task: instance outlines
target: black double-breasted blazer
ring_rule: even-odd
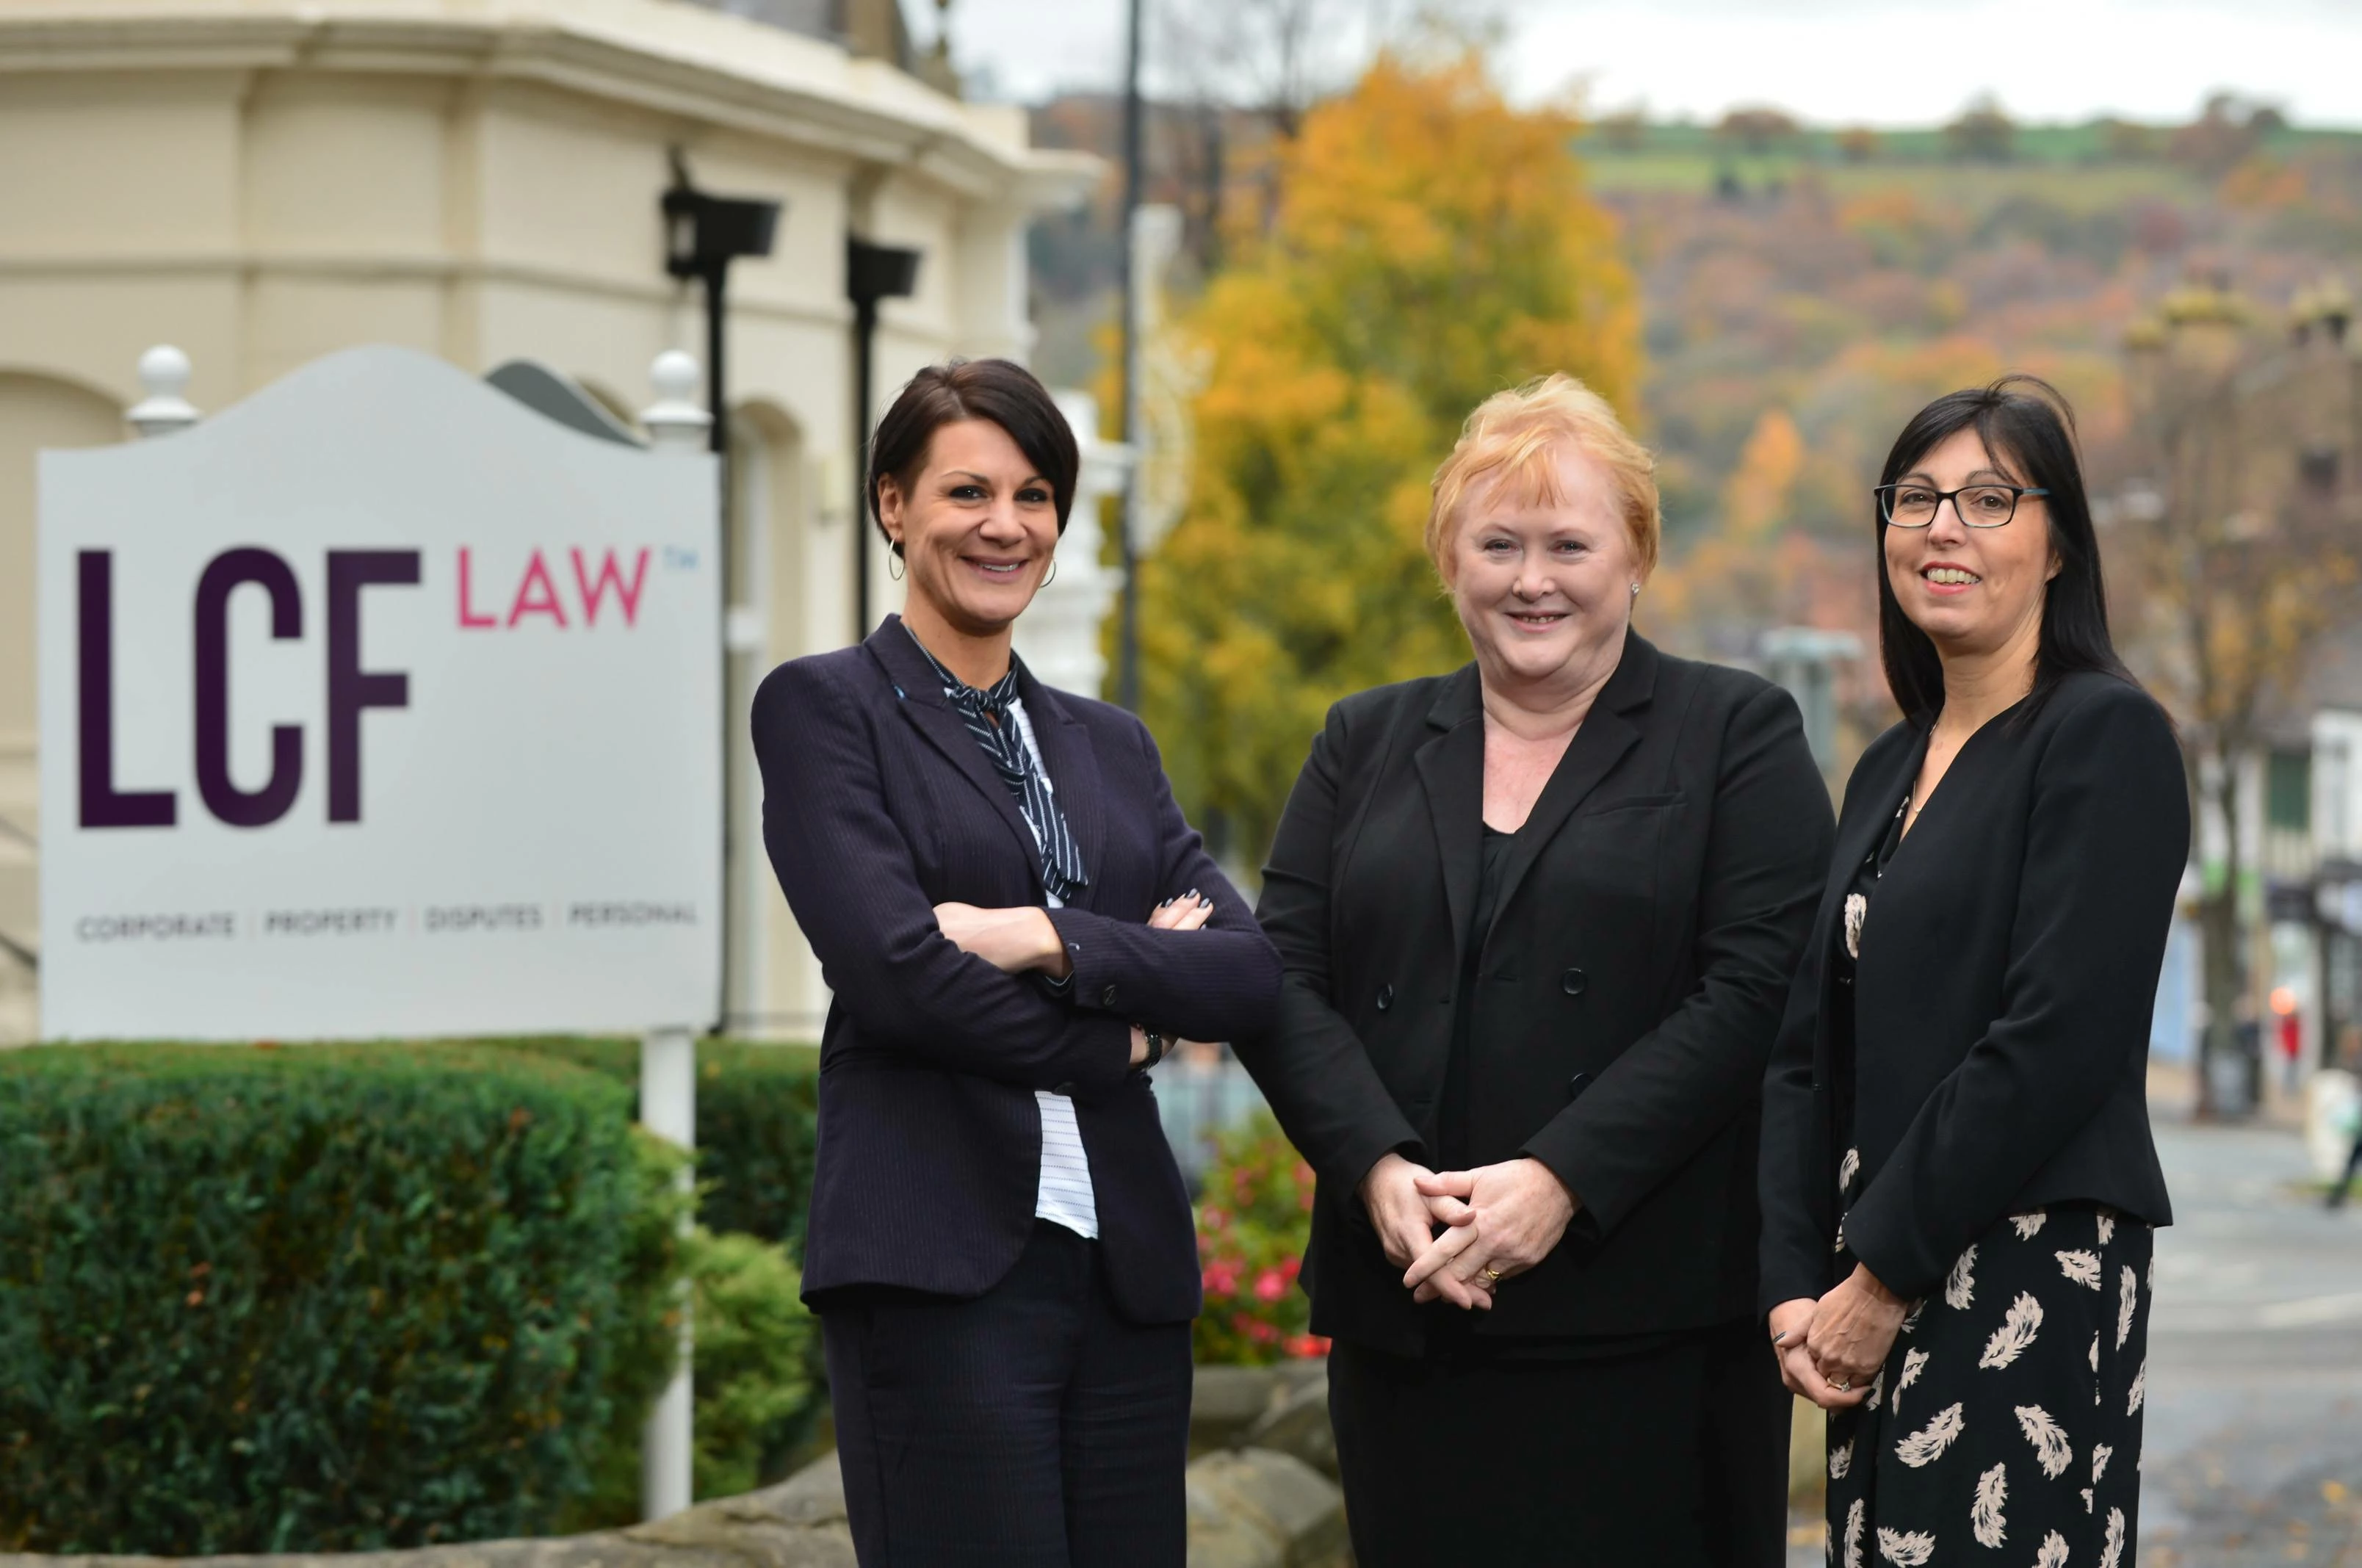
[[[1276,1028],[1237,1047],[1319,1180],[1307,1275],[1316,1331],[1407,1354],[1423,1349],[1424,1320],[1384,1253],[1356,1192],[1364,1175],[1389,1150],[1431,1165],[1456,1013],[1473,1010],[1466,1128],[1473,1164],[1529,1155],[1550,1165],[1583,1205],[1564,1241],[1538,1268],[1504,1285],[1480,1334],[1613,1336],[1743,1319],[1754,1300],[1756,1096],[1826,866],[1833,815],[1790,697],[1752,674],[1663,656],[1634,634],[1512,848],[1471,991],[1460,984],[1481,868],[1484,733],[1477,669],[1381,688],[1337,702],[1313,747],[1279,825],[1258,911],[1286,966]]]
[[[2191,835],[2186,779],[2170,721],[2137,685],[2101,672],[2079,672],[1983,724],[1961,747],[1880,878],[1860,935],[1853,995],[1856,1198],[1842,1220],[1846,1247],[1888,1287],[1909,1298],[1930,1294],[1968,1245],[2007,1215],[2073,1199],[2106,1204],[2156,1225],[2172,1217],[2146,1111],[2146,1063],[2156,988]],[[1832,1032],[1843,999],[1830,961],[1847,893],[1914,784],[1926,751],[1927,727],[1906,722],[1887,731],[1863,754],[1848,785],[1835,857],[1764,1090],[1762,1310],[1833,1287],[1843,1129],[1835,1126]]]
[[[1279,980],[1275,953],[1174,802],[1153,738],[1135,717],[1110,705],[1043,687],[1018,662],[1019,690],[1050,782],[1082,857],[1088,885],[1049,917],[1067,944],[1071,989],[1055,996],[1033,975],[1008,975],[943,937],[932,907],[949,900],[995,908],[1043,904],[1040,854],[1011,795],[896,616],[860,646],[783,664],[764,680],[752,709],[753,745],[764,776],[764,837],[777,875],[833,992],[822,1043],[816,1162],[802,1278],[807,1297],[822,1305],[839,1287],[883,1284],[965,1297],[983,1294],[1012,1267],[1032,1232],[1043,1143],[1036,1089],[1071,1095],[1087,1158],[1107,1275],[1119,1307],[1136,1322],[1187,1320],[1200,1303],[1194,1223],[1146,1075],[1128,1066],[1133,1023],[1190,1039],[1224,1040],[1270,1025]],[[1145,922],[1154,905],[1196,888],[1215,901],[1208,926],[1191,933],[1153,932]]]

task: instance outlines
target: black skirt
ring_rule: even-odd
[[[1467,1353],[1402,1357],[1338,1341],[1330,1353],[1330,1397],[1352,1543],[1359,1568],[1429,1568],[1462,1563],[1507,1568],[1593,1564],[1605,1568],[1776,1568],[1783,1562],[1790,1401],[1757,1324],[1747,1320],[1714,1330],[1657,1337],[1629,1353],[1593,1353],[1580,1358],[1504,1355],[1477,1343]]]
[[[2149,1226],[2092,1205],[2009,1217],[1959,1256],[1943,1289],[1915,1307],[1864,1404],[1829,1417],[1828,1524],[1840,1568],[1937,1565],[2006,1561],[2049,1568],[2134,1568],[2153,1238]]]

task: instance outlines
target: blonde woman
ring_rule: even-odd
[[[1556,374],[1485,401],[1435,477],[1427,545],[1474,653],[1459,671],[1355,694],[1332,708],[1279,824],[1258,912],[1286,969],[1276,1029],[1239,1048],[1320,1184],[1308,1267],[1315,1331],[1331,1337],[1330,1398],[1356,1553],[1361,1563],[1777,1563],[1783,1558],[1787,1400],[1753,1336],[1757,1093],[1830,850],[1832,812],[1790,698],[1758,677],[1661,655],[1631,624],[1661,539],[1651,460],[1597,395]]]

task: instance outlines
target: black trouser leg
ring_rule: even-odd
[[[1011,1273],[981,1298],[956,1300],[904,1292],[848,1293],[822,1310],[849,1519],[863,1568],[1054,1568],[1118,1562],[1178,1568],[1184,1558],[1183,1481],[1190,1378],[1187,1324],[1137,1327],[1119,1319],[1103,1283],[1096,1246],[1059,1226],[1042,1221]]]
[[[1185,1477],[1193,1380],[1190,1328],[1187,1322],[1142,1327],[1121,1320],[1102,1280],[1095,1280],[1093,1309],[1086,1321],[1061,1413],[1065,1517],[1071,1568],[1132,1568],[1142,1563],[1180,1568],[1187,1555]]]

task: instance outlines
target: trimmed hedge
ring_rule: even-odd
[[[817,1050],[808,1045],[775,1045],[729,1040],[701,1040],[698,1044],[697,1127],[700,1222],[715,1232],[741,1232],[782,1244],[800,1259],[815,1154]],[[548,1055],[598,1071],[636,1093],[640,1046],[635,1040],[591,1037],[537,1037],[488,1042],[505,1049]]]
[[[472,1046],[260,1048],[123,1044],[0,1052],[0,1547],[55,1551],[211,1552],[367,1549],[535,1533],[587,1489],[609,1432],[634,1421],[664,1375],[662,1325],[678,1264],[670,1153],[629,1130],[628,1094],[606,1076],[524,1054]]]

